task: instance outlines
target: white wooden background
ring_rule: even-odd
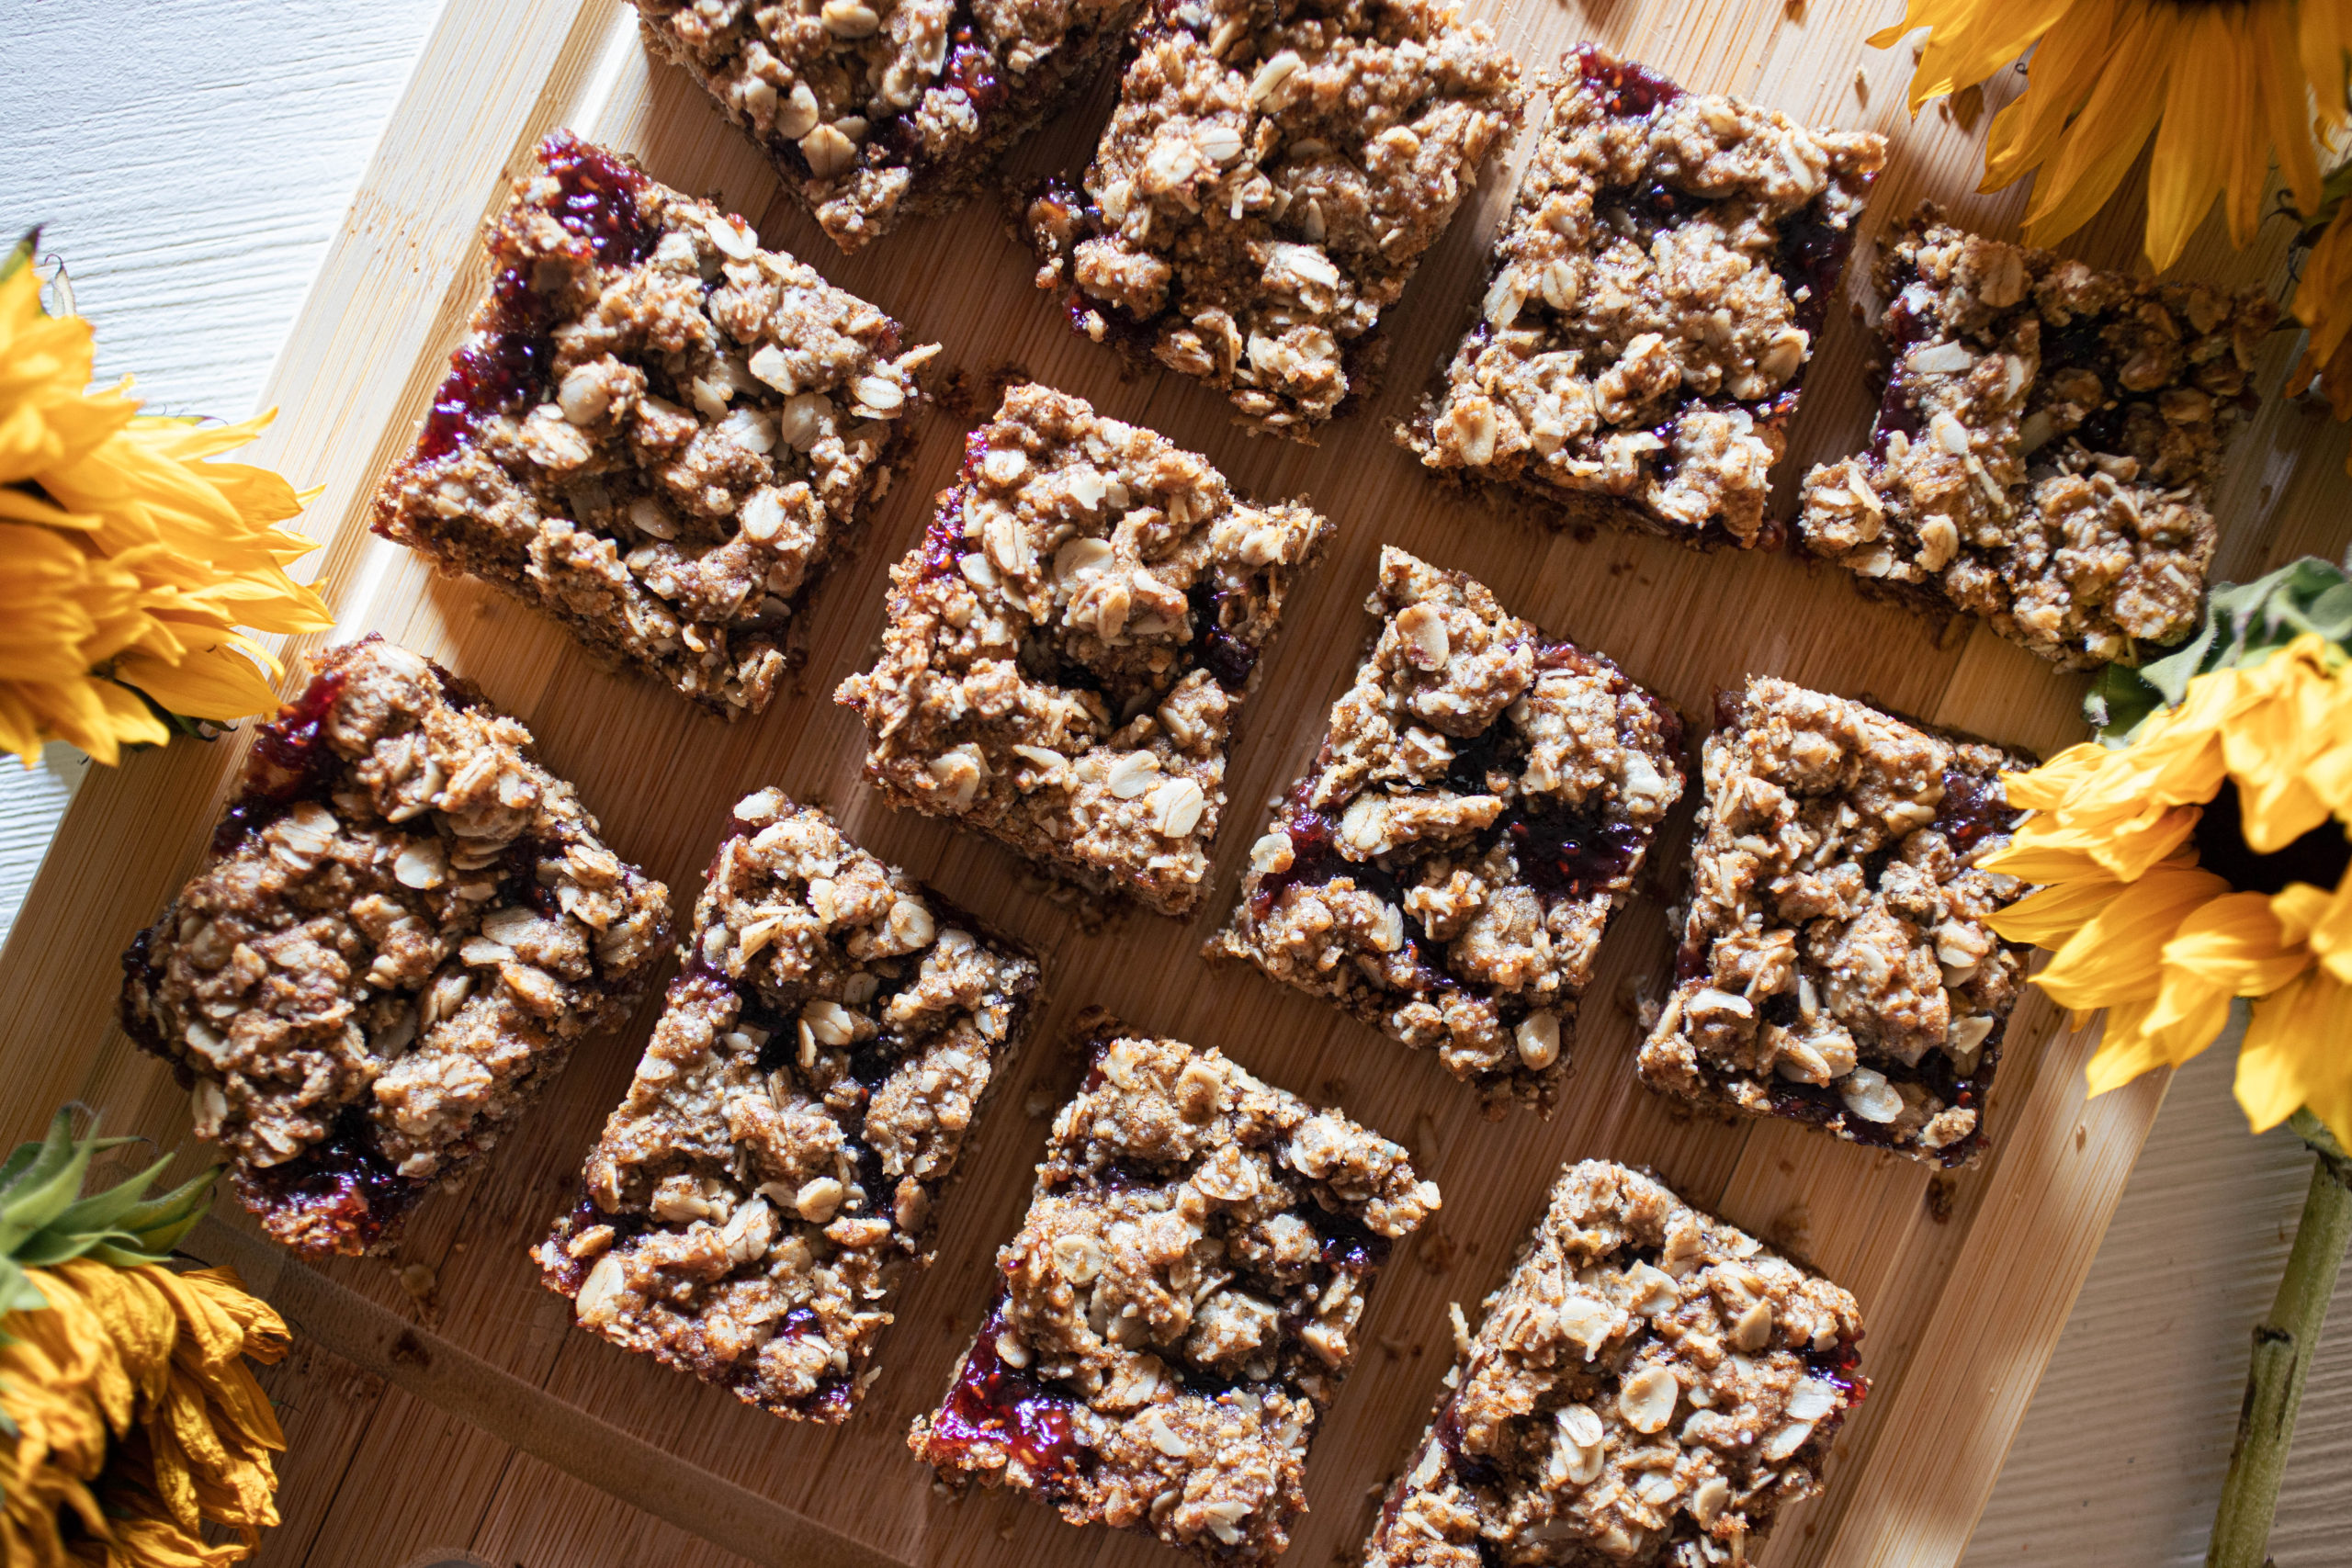
[[[44,248],[68,263],[80,310],[99,323],[99,377],[133,373],[158,409],[235,417],[247,412],[435,14],[429,0],[17,0],[0,57],[0,231],[45,224]],[[2284,1134],[2251,1139],[2228,1096],[2230,1059],[2217,1049],[2178,1077],[2010,1456],[1966,1562],[2198,1564],[2239,1402],[2248,1328],[2269,1301],[2307,1177],[2309,1161]],[[2352,1284],[2312,1382],[2272,1550],[2279,1568],[2352,1563]],[[6,933],[85,762],[54,746],[36,770],[0,761],[0,933]]]

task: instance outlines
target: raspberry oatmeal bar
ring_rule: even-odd
[[[899,324],[786,254],[763,250],[743,221],[655,183],[625,161],[559,131],[538,148],[538,165],[485,239],[496,276],[408,457],[385,479],[376,500],[375,532],[426,554],[441,570],[479,575],[555,618],[596,653],[634,661],[727,717],[761,710],[790,660],[789,636],[825,563],[852,539],[906,455],[923,395],[916,374],[938,347],[902,348]]]
[[[1889,302],[1879,325],[1892,366],[1869,452],[1814,468],[1805,480],[1801,535],[1810,549],[1907,597],[1982,615],[2002,635],[2069,669],[2140,660],[2149,645],[2178,641],[2193,626],[2218,536],[2211,504],[2225,444],[2254,401],[2249,372],[2278,310],[2258,289],[2233,298],[2200,285],[2146,281],[1960,231],[1927,204],[1883,244],[1873,277]]]
[[[1970,1162],[1984,1146],[1981,1115],[2022,976],[2023,950],[1996,940],[1987,918],[2029,890],[2013,877],[1977,869],[2021,814],[2007,806],[2002,772],[2031,768],[2031,760],[1990,745],[1942,738],[1860,703],[1765,677],[1718,697],[1717,729],[1702,747],[1704,787],[1675,989],[1639,1055],[1639,1075],[1651,1087],[1721,1111],[1795,1118],[1846,1138],[1951,1168]]]
[[[668,891],[607,849],[572,788],[532,760],[530,733],[461,679],[373,636],[316,657],[308,688],[259,731],[204,866],[123,955],[122,1023],[136,1043],[169,1062],[192,1093],[195,1131],[228,1152],[238,1195],[277,1241],[311,1256],[383,1249],[418,1198],[489,1151],[585,1036],[621,1021],[637,1002],[668,937]]]
[[[871,738],[866,775],[892,804],[964,821],[1096,892],[1126,891],[1164,914],[1188,914],[1204,895],[1209,852],[1224,807],[1226,759],[1237,711],[1295,578],[1318,558],[1331,531],[1326,520],[1297,502],[1256,508],[1235,496],[1216,468],[1152,432],[1100,416],[1083,400],[1032,384],[1010,389],[991,421],[972,433],[957,483],[942,494],[927,538],[895,569],[880,660],[841,684],[836,699],[862,714]]]
[[[1689,544],[1774,544],[1763,504],[1813,347],[1842,275],[1853,229],[1886,151],[1877,133],[1814,131],[1772,110],[1733,98],[1689,93],[1639,66],[1583,44],[1547,85],[1550,118],[1498,241],[1480,316],[1401,439],[1430,468],[1487,481],[1510,481],[1563,506],[1569,520],[1628,522]]]
[[[827,815],[764,789],[739,802],[680,952],[684,966],[629,1089],[583,1167],[583,1198],[535,1251],[548,1286],[574,1298],[577,1322],[609,1340],[727,1388],[746,1403],[793,1418],[836,1422],[848,1417],[873,1375],[872,1354],[906,1277],[927,1264],[937,1201],[957,1169],[973,1122],[1020,1041],[1039,980],[1035,959],[845,839]]]
[[[1224,391],[1250,428],[1303,438],[1375,379],[1386,348],[1376,331],[1492,153],[1506,139],[1521,104],[1515,64],[1486,26],[1427,0],[1162,0],[1140,21],[1116,108],[1080,191],[1055,181],[1029,199],[1019,222],[1040,258],[1039,287],[1068,288],[1072,323],[1136,364],[1149,357]]]
[[[1366,1568],[1459,1568],[1470,1564],[1702,1568],[1746,1562],[1782,1506],[1813,1495],[1838,1429],[1868,1393],[1855,1348],[1864,1326],[1849,1292],[1763,1248],[1755,1238],[1688,1205],[1650,1175],[1591,1160],[1566,1168],[1512,1274],[1487,1302],[1483,1325],[1455,1365],[1429,1430],[1389,1495],[1365,1551]]]
[[[845,253],[907,220],[953,209],[972,190],[1002,152],[1057,108],[1116,45],[1137,0],[996,0],[976,5],[936,0],[828,0],[804,7],[721,0],[635,0],[649,48],[689,72],[773,161],[791,189]]]
[[[1610,916],[1627,900],[1658,824],[1683,792],[1681,721],[1671,708],[1625,677],[1608,659],[1554,638],[1501,608],[1482,583],[1384,547],[1378,585],[1365,610],[1384,621],[1374,647],[1337,705],[1317,758],[1254,847],[1239,902],[1209,953],[1250,959],[1272,977],[1324,998],[1409,1046],[1434,1047],[1454,1076],[1479,1085],[1497,1111],[1508,1100],[1549,1106],[1566,1073],[1575,1011]]]
[[[1093,1009],[1077,1025],[1092,1062],[1082,1089],[1059,1111],[1023,1226],[996,1258],[1001,1283],[939,1410],[914,1422],[909,1446],[951,1485],[1011,1485],[1057,1507],[1072,1525],[1100,1522],[1148,1534],[1214,1563],[1266,1562],[1282,1552],[1299,1512],[1307,1448],[1361,1342],[1367,1292],[1393,1242],[1413,1232],[1441,1203],[1436,1187],[1417,1178],[1403,1148],[1347,1119],[1260,1081],[1212,1049],[1125,1035],[1117,1021]]]

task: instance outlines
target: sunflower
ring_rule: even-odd
[[[276,1362],[289,1347],[284,1322],[223,1268],[174,1271],[162,1259],[208,1207],[212,1171],[158,1199],[143,1195],[164,1161],[111,1189],[83,1198],[78,1192],[92,1153],[128,1140],[71,1137],[68,1116],[61,1111],[43,1143],[24,1145],[0,1168],[0,1556],[12,1568],[227,1568],[252,1554],[262,1529],[277,1522],[272,1453],[285,1447],[272,1407],[244,1361]],[[235,1541],[208,1542],[207,1527],[234,1533]]]
[[[105,763],[117,761],[121,745],[167,740],[166,716],[220,721],[270,709],[276,700],[258,663],[276,672],[277,661],[238,627],[281,633],[325,628],[334,621],[323,602],[283,570],[316,546],[274,524],[296,515],[302,502],[281,477],[261,468],[202,460],[251,442],[271,416],[225,425],[141,415],[129,386],[92,393],[93,332],[85,319],[44,313],[28,237],[0,263],[0,746],[32,762],[43,739],[65,739]]]
[[[2243,248],[2255,233],[2268,170],[2276,158],[2297,212],[2314,213],[2322,197],[2319,149],[2309,102],[2331,128],[2347,123],[2347,51],[2352,50],[2352,7],[2338,0],[1909,0],[1904,19],[1867,39],[1882,49],[1922,27],[1932,30],[1912,77],[1909,103],[1914,115],[1929,99],[1981,82],[2032,49],[2027,90],[1996,115],[1988,139],[1984,190],[1998,188],[2040,169],[2024,229],[2030,243],[2050,243],[2079,229],[2115,191],[2153,134],[2145,252],[2157,271],[2171,266],[2218,195],[2222,198],[2232,243]]]
[[[1992,919],[1996,931],[2054,953],[2035,983],[2077,1015],[2107,1009],[2106,1036],[2086,1069],[2094,1095],[2199,1054],[2222,1032],[2234,999],[2253,999],[2234,1091],[2257,1133],[2307,1106],[2342,1142],[2352,1137],[2352,685],[2344,642],[2352,633],[2352,577],[2308,559],[2247,586],[2215,589],[2209,624],[2183,651],[2140,672],[2109,671],[2094,702],[2122,744],[2084,743],[2007,781],[2008,801],[2029,811],[2004,849],[1986,858],[1985,868],[2043,886]]]

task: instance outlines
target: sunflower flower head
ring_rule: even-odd
[[[204,460],[252,441],[271,416],[225,425],[142,415],[128,387],[92,392],[93,330],[83,318],[44,312],[28,238],[0,262],[0,746],[31,762],[44,739],[65,739],[105,763],[118,761],[120,746],[167,740],[166,716],[220,721],[270,709],[276,660],[241,628],[287,633],[326,628],[334,619],[318,594],[288,577],[284,567],[316,547],[276,525],[299,513],[302,502],[284,479],[265,468]]]
[[[2030,812],[1985,866],[2042,886],[1992,919],[2000,934],[2053,953],[2035,983],[2077,1015],[2107,1009],[2105,1039],[2086,1069],[2093,1094],[2194,1056],[2222,1032],[2234,1000],[2252,1002],[2235,1094],[2257,1133],[2306,1107],[2343,1142],[2352,1135],[2352,578],[2309,558],[2250,584],[2215,589],[2200,632],[2178,652],[2138,671],[2106,671],[2088,705],[2105,739],[2080,744],[2007,783],[2010,801]]]
[[[1984,190],[1998,188],[2039,170],[2025,224],[2029,243],[2049,244],[2079,229],[2118,188],[2153,137],[2145,252],[2157,271],[2171,266],[2218,197],[2235,246],[2251,243],[2269,169],[2275,159],[2297,211],[2315,214],[2321,200],[2320,144],[2310,107],[2315,94],[2319,120],[2339,130],[2347,122],[2347,51],[2352,51],[2352,6],[2333,0],[1910,0],[1903,21],[1869,38],[1872,47],[1889,47],[1920,27],[1931,29],[1910,85],[1910,107],[1982,82],[2031,49],[2028,88],[1996,116],[1987,142]]]
[[[207,1209],[212,1172],[157,1199],[144,1195],[162,1163],[106,1191],[78,1195],[92,1153],[127,1140],[74,1139],[62,1111],[43,1143],[23,1145],[0,1170],[0,1547],[10,1568],[226,1568],[252,1555],[263,1529],[277,1521],[272,1454],[285,1446],[274,1412],[245,1362],[278,1360],[289,1346],[284,1323],[224,1269],[176,1271],[163,1265],[171,1246]],[[208,1526],[237,1539],[217,1544],[206,1538]]]

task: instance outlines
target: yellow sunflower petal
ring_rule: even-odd
[[[2316,141],[2309,132],[2305,83],[2297,56],[2298,12],[2320,8],[2294,4],[2290,0],[2256,0],[2250,21],[2256,105],[2265,120],[2264,134],[2278,154],[2280,173],[2297,212],[2317,213],[2324,198]],[[2251,182],[2258,198],[2262,181],[2257,177]]]
[[[115,662],[116,676],[175,713],[196,718],[224,721],[276,709],[277,699],[272,688],[252,663],[225,645],[196,650],[175,665],[135,650],[119,656]]]
[[[2096,742],[2082,742],[2061,752],[2028,773],[2008,772],[2002,775],[2006,799],[2014,807],[2036,810],[2052,810],[2063,806],[2075,788],[2096,774],[2111,752]]]
[[[2234,1092],[2255,1132],[2268,1131],[2306,1103],[2340,1139],[2352,1138],[2352,1054],[2342,1043],[2352,1037],[2352,991],[2324,970],[2313,969],[2256,1005],[2237,1066]]]
[[[2190,912],[2231,890],[2226,881],[2199,868],[2169,863],[2154,867],[2075,931],[2034,981],[2059,1005],[2076,1010],[2154,999],[2161,987],[2163,948]]]
[[[1909,106],[1915,117],[1928,99],[1957,91],[1982,81],[2018,58],[2077,6],[2078,0],[2026,0],[2010,6],[1915,4],[1903,24],[1873,36],[1872,42],[1881,48],[1921,26],[1932,28],[1913,77]],[[2103,8],[2109,0],[2079,0],[2094,8]]]
[[[2168,1063],[2160,1038],[2147,1027],[2157,1004],[2154,998],[2109,1008],[2099,1046],[2086,1066],[2086,1092],[2092,1096],[2106,1093]]]
[[[2153,267],[2163,272],[2174,264],[2242,155],[2245,138],[2241,127],[2254,85],[2241,67],[2245,57],[2233,36],[2239,19],[2235,6],[2204,6],[2188,11],[2165,86],[2149,175],[2146,253]],[[2233,242],[2243,246],[2252,237],[2237,238],[2233,209]]]
[[[2316,93],[2319,117],[2329,125],[2341,127],[2352,119],[2352,107],[2347,100],[2347,56],[2352,54],[2352,6],[2313,2],[2299,6],[2300,36],[2298,39],[2303,73]]]
[[[2071,118],[2095,87],[2110,55],[2118,6],[2115,0],[2090,0],[2069,9],[2062,23],[2045,33],[2031,62],[2027,91],[1996,115],[1987,140],[1983,189],[1993,190],[2008,185],[2048,159]]]
[[[2214,899],[2188,913],[2161,952],[2167,977],[2177,970],[2219,989],[2223,996],[2259,997],[2277,989],[2310,966],[2313,954],[2282,922],[2269,895],[2237,891]]]
[[[2054,951],[2132,886],[2129,883],[2108,875],[2085,855],[2082,862],[2085,874],[2057,879],[1987,917],[1987,922],[2001,938]]]
[[[2306,885],[2292,885],[2278,896],[2285,921],[2302,919],[2309,921],[2302,940],[2324,968],[2340,983],[2352,985],[2352,874],[2331,894]],[[2352,1054],[2352,1043],[2346,1043],[2347,1054]]]
[[[2073,233],[2107,202],[2140,154],[2162,112],[2168,62],[2182,27],[2170,7],[2125,10],[2098,82],[2065,130],[2052,157],[2039,169],[2023,231],[2030,244],[2047,244]]]

